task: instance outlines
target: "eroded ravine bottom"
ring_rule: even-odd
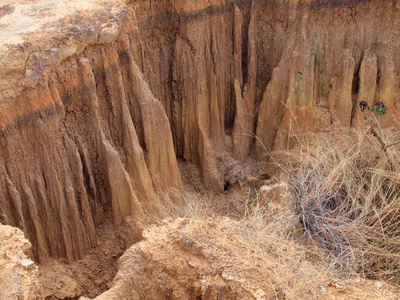
[[[70,264],[61,259],[55,259],[44,265],[39,266],[40,274],[40,281],[45,299],[78,299],[82,296],[89,298],[94,298],[110,288],[113,280],[118,270],[118,259],[128,248],[143,239],[141,233],[143,228],[139,228],[134,220],[129,218],[122,226],[115,228],[111,222],[106,221],[97,228],[95,245],[83,259]],[[222,193],[216,193],[204,189],[201,183],[199,171],[195,165],[179,160],[179,166],[184,186],[185,193],[181,196],[185,198],[180,208],[175,208],[175,212],[167,214],[169,219],[191,216],[193,210],[200,211],[214,215],[227,216],[234,219],[240,219],[244,214],[246,205],[254,196],[258,186],[266,180],[265,176],[268,172],[266,164],[250,159],[244,162],[239,162],[224,154],[220,154],[218,161],[218,168],[223,171],[225,183],[228,188]],[[162,223],[162,219],[156,219],[148,215],[148,223]],[[110,216],[107,220],[113,220]]]
[[[133,244],[141,239],[141,230],[129,219],[123,225],[115,229],[112,223],[105,223],[100,225],[97,229],[95,245],[83,259],[70,264],[61,259],[55,259],[44,265],[39,265],[40,277],[40,282],[42,286],[45,299],[79,299],[80,296],[85,296],[91,298],[95,297],[108,289],[110,284],[118,270],[118,258]]]

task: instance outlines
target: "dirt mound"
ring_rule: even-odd
[[[23,233],[20,229],[0,224],[0,299],[19,300],[27,300],[42,299],[42,290],[38,278],[39,273],[38,268],[33,261],[28,258],[27,253],[31,247],[31,243],[25,238]]]
[[[143,234],[145,240],[131,247],[119,260],[119,270],[111,289],[96,299],[273,299],[367,299],[397,299],[399,295],[397,290],[382,282],[358,279],[346,280],[333,277],[324,267],[312,262],[307,256],[306,251],[297,245],[273,233],[273,229],[266,227],[260,228],[261,224],[254,218],[238,221],[227,218],[210,218],[199,220],[183,218],[172,221],[165,221],[165,225],[149,227]]]

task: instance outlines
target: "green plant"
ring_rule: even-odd
[[[384,103],[380,102],[381,101],[376,102],[372,107],[363,99],[356,107],[356,109],[360,109],[364,114],[365,119],[369,124],[372,135],[377,138],[380,143],[382,149],[385,153],[392,165],[392,169],[394,169],[396,165],[393,161],[389,152],[388,153],[388,148],[400,143],[399,141],[392,143],[388,143],[382,131],[381,122],[381,116],[386,115],[387,108]],[[370,118],[367,113],[370,110]],[[376,118],[375,112],[378,116]]]
[[[309,103],[309,99],[307,97],[305,93],[304,82],[304,74],[306,74],[307,69],[311,68],[311,64],[313,59],[316,61],[318,69],[319,81],[318,83],[320,88],[320,93],[322,100],[327,94],[327,93],[324,87],[323,74],[324,69],[323,68],[323,62],[322,57],[325,53],[318,50],[320,47],[320,37],[323,20],[325,14],[323,13],[318,27],[317,36],[312,48],[310,55],[304,67],[303,71],[298,73],[300,74],[298,83],[296,84],[295,88],[298,93],[298,97],[294,100],[297,105],[300,101],[300,97],[303,97],[308,107]],[[318,56],[318,51],[320,53]]]
[[[310,112],[312,107],[314,113],[315,112],[314,107],[310,105],[310,99],[308,99],[306,91],[306,87],[304,85],[305,75],[307,74],[307,70],[314,66],[314,62],[316,62],[318,70],[318,84],[320,91],[321,101],[327,94],[324,84],[323,75],[323,56],[326,53],[320,49],[320,38],[323,21],[325,13],[323,13],[318,27],[317,34],[316,38],[312,46],[310,54],[305,64],[302,72],[297,72],[300,74],[299,79],[295,86],[296,97],[294,101],[295,106],[298,108],[304,98],[303,105],[305,102],[307,111]],[[283,106],[283,110],[274,118],[273,122],[275,127],[282,132],[287,135],[292,140],[294,147],[305,142],[304,136],[300,137],[295,133],[291,133],[291,129],[287,130],[279,126],[279,123],[285,114],[288,112],[292,114],[295,121],[296,116],[292,110],[293,108],[289,105],[282,102]],[[318,109],[316,111],[316,121],[321,129],[323,128],[321,121],[321,115],[324,113]]]

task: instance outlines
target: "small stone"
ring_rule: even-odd
[[[22,266],[27,269],[29,269],[33,267],[34,266],[34,262],[29,259],[23,258],[25,259],[22,259],[20,263],[21,265]]]
[[[57,289],[59,289],[63,288],[64,284],[65,283],[60,282],[62,283],[60,283],[56,285]]]
[[[375,281],[374,284],[375,282],[375,286],[377,289],[381,289],[383,286],[383,282],[381,281]]]
[[[264,298],[268,295],[261,289],[258,289],[254,294],[254,296],[258,299],[266,299]]]

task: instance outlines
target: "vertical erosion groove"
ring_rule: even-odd
[[[83,34],[78,29],[76,39],[58,40],[60,52],[52,56],[46,51],[32,53],[26,60],[26,72],[20,74],[24,80],[14,91],[1,94],[3,103],[8,103],[0,111],[0,196],[0,222],[20,227],[33,243],[32,254],[40,263],[51,257],[63,257],[69,262],[81,258],[94,244],[96,226],[110,218],[118,226],[130,215],[139,223],[144,220],[146,211],[156,210],[161,206],[158,199],[172,188],[182,188],[176,156],[198,165],[204,186],[213,191],[223,191],[227,184],[217,164],[220,153],[229,153],[237,160],[244,160],[253,153],[260,159],[265,157],[267,151],[286,149],[293,146],[293,135],[302,137],[311,131],[316,132],[329,126],[357,124],[359,117],[353,108],[355,103],[366,97],[370,103],[379,98],[394,112],[399,99],[397,70],[400,63],[398,31],[399,9],[390,10],[380,1],[324,1],[310,1],[301,6],[295,1],[210,1],[156,1],[133,1],[125,11],[110,11],[114,21],[108,17]],[[23,51],[17,47],[9,52],[21,56]],[[47,70],[37,69],[46,61],[50,64]],[[321,84],[326,88],[326,96],[321,93]],[[386,16],[382,23],[375,15]]]

